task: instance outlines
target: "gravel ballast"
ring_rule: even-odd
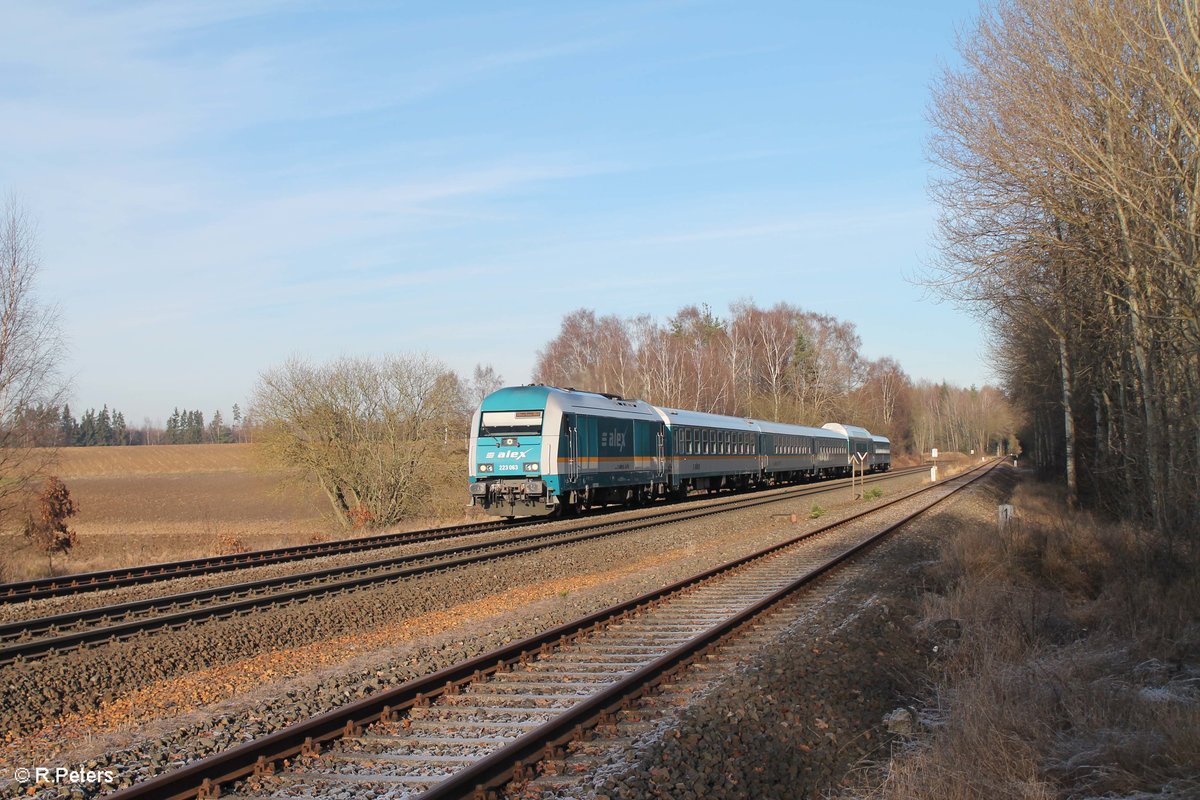
[[[228,699],[204,709],[182,708],[179,721],[151,723],[141,735],[119,730],[71,753],[101,767],[116,767],[119,786],[187,760],[216,751],[367,694],[589,612],[837,518],[834,501],[827,497],[808,498],[561,548],[550,552],[467,568],[406,583],[186,629],[167,637],[148,637],[22,666],[15,691],[6,691],[5,697],[45,697],[26,709],[7,707],[2,712],[32,729],[50,713],[93,710],[104,697],[128,692],[131,686],[167,686],[173,676],[242,660],[250,653],[311,643],[348,630],[366,630],[400,619],[469,603],[485,603],[498,592],[599,573],[615,564],[633,565],[666,553],[671,559],[621,576],[610,585],[596,585],[538,601],[532,607],[503,613],[491,620],[369,653],[347,653],[340,661],[316,673],[269,682],[251,697]],[[804,518],[814,502],[828,506],[832,511],[815,522]],[[779,517],[795,511],[802,522],[794,526]],[[30,748],[12,747],[9,752],[34,754],[37,741]],[[124,736],[127,749],[116,749]]]
[[[656,797],[684,800],[707,798],[813,798],[830,796],[855,766],[886,757],[889,748],[915,729],[916,717],[906,706],[932,663],[956,638],[951,624],[923,631],[916,625],[924,594],[932,588],[924,570],[936,558],[939,541],[967,525],[993,525],[995,507],[1007,494],[1007,481],[994,478],[986,485],[974,487],[876,548],[856,565],[839,570],[814,596],[774,613],[766,622],[770,637],[749,633],[732,642],[735,652],[754,640],[751,652],[731,653],[703,661],[657,695],[628,712],[612,734],[622,745],[606,750],[604,736],[572,746],[584,762],[559,768],[565,773],[586,768],[585,775],[555,788],[560,779],[545,777],[523,788],[519,796],[549,798],[583,797],[611,800]]]

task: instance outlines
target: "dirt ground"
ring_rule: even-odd
[[[136,563],[208,555],[239,547],[264,548],[344,535],[325,509],[326,500],[316,490],[288,482],[286,472],[264,469],[258,464],[252,444],[166,446],[62,448],[54,472],[64,480],[80,510],[70,523],[79,541],[67,558],[55,558],[53,569],[55,573],[87,571]],[[16,531],[8,530],[0,541],[0,580],[18,580],[47,575],[51,569],[44,555],[32,551]]]

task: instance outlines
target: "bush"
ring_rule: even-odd
[[[822,516],[826,511],[820,506],[816,504],[813,504],[810,510],[809,519],[816,519]]]
[[[77,542],[77,535],[67,527],[66,520],[78,512],[78,506],[70,497],[70,493],[64,482],[56,476],[50,476],[35,501],[35,510],[28,515],[23,532],[26,539],[37,549],[47,554],[51,570],[53,570],[53,554],[58,553],[66,554]]]
[[[217,545],[218,555],[234,555],[249,552],[250,549],[242,539],[232,534],[226,533],[221,533],[217,539]]]

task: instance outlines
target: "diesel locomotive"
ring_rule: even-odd
[[[667,408],[610,394],[531,385],[503,388],[485,397],[472,418],[469,448],[469,488],[472,504],[493,515],[509,517],[565,514],[612,503],[636,504],[662,497],[684,497],[691,491],[747,488],[844,476],[860,463],[865,471],[880,472],[890,469],[890,441],[854,425],[832,423],[816,428]]]

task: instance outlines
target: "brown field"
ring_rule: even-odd
[[[287,473],[260,467],[251,444],[165,446],[65,448],[59,451],[55,472],[64,480],[80,510],[70,523],[79,541],[68,557],[54,559],[54,573],[75,572],[146,562],[209,555],[240,546],[255,549],[345,535],[326,510],[326,500],[315,489],[287,484]],[[32,551],[14,530],[8,530],[0,541],[0,580],[19,580],[49,573],[46,556]]]

